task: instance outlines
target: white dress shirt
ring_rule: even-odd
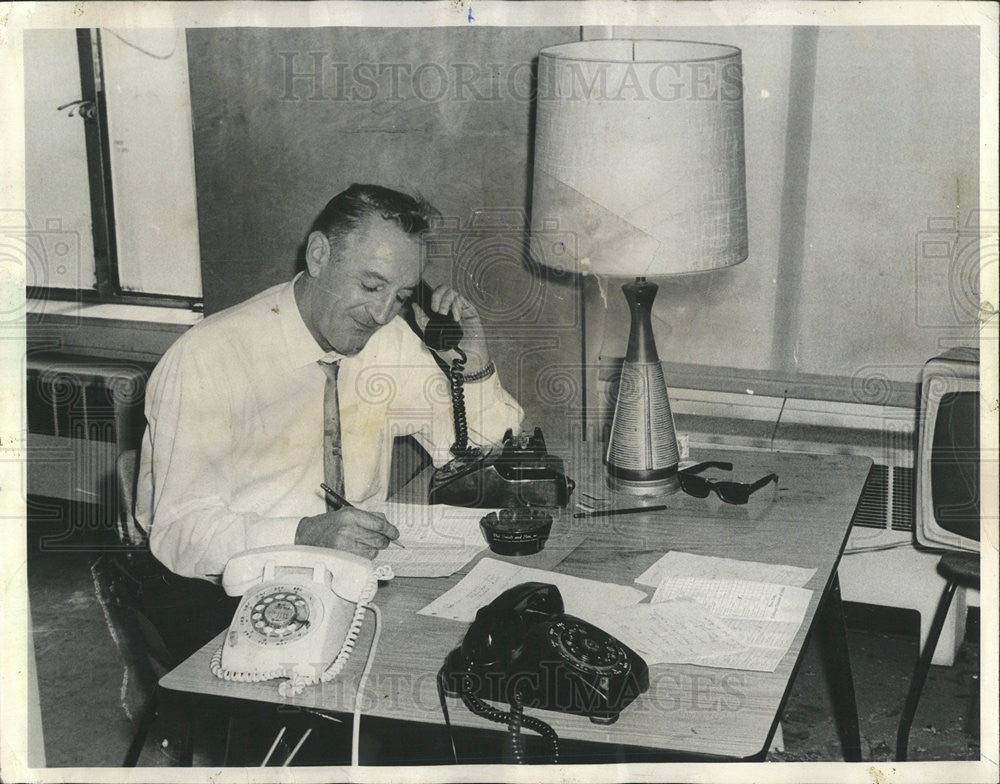
[[[169,348],[149,379],[146,396],[147,427],[142,445],[136,503],[136,518],[148,533],[153,554],[175,573],[217,581],[229,557],[250,548],[292,543],[300,519],[325,512],[327,506],[319,486],[323,479],[323,401],[326,376],[317,361],[340,360],[338,384],[346,498],[357,505],[386,498],[394,437],[411,434],[426,448],[437,466],[446,462],[455,436],[448,381],[423,343],[399,316],[376,332],[361,352],[351,358],[323,352],[301,319],[290,282],[269,289],[249,300],[212,316],[192,328]],[[470,442],[482,446],[498,442],[507,428],[519,429],[523,411],[494,377],[465,387]]]

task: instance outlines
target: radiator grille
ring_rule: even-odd
[[[30,502],[45,498],[73,502],[73,514],[64,520],[65,539],[86,522],[79,512],[80,504],[91,504],[107,510],[115,504],[115,461],[120,452],[138,447],[145,424],[143,406],[146,379],[151,369],[150,364],[76,355],[55,351],[32,351],[26,357],[27,487]]]
[[[55,353],[29,355],[27,367],[26,415],[29,434],[76,440],[116,443],[120,449],[138,445],[144,425],[142,409],[146,378],[151,368],[147,363],[131,363],[106,359],[73,357]]]
[[[872,468],[862,492],[854,522],[856,526],[872,528],[888,528],[899,531],[913,531],[915,525],[914,473],[912,468],[877,464]]]
[[[894,467],[893,472],[892,511],[891,524],[892,530],[909,531],[915,531],[915,489],[914,472],[913,468]]]

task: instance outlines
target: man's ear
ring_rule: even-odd
[[[312,277],[317,277],[326,264],[331,262],[331,249],[328,237],[323,232],[313,231],[308,235],[305,253],[305,258],[308,274]]]

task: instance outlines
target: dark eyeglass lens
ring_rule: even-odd
[[[695,497],[702,498],[707,497],[711,488],[709,482],[705,479],[697,476],[680,474],[679,479],[682,489],[687,493]]]
[[[727,503],[737,505],[746,504],[750,496],[748,486],[737,483],[725,482],[719,482],[712,485],[720,499]]]

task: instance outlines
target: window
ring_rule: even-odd
[[[27,282],[30,297],[103,302],[140,303],[200,308],[202,294],[186,40],[184,30],[52,30],[25,30],[26,222],[29,238]]]

